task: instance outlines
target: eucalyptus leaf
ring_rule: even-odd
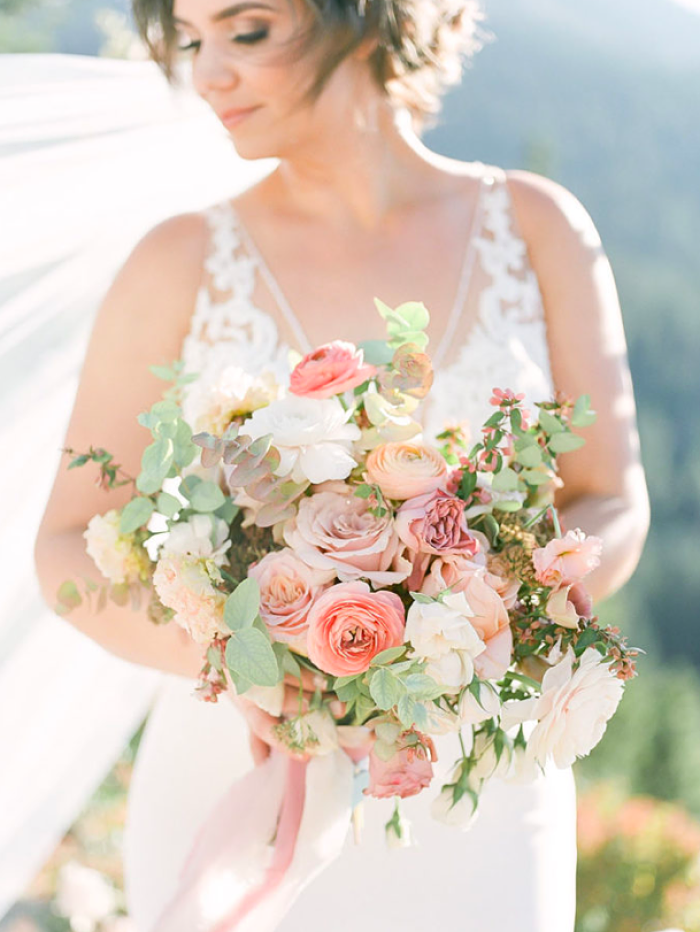
[[[591,401],[590,396],[586,394],[579,397],[576,402],[572,413],[571,422],[574,427],[584,427],[589,426],[595,422],[597,418],[596,412],[590,408]]]
[[[540,447],[537,445],[530,445],[516,452],[515,458],[518,463],[527,468],[533,468],[539,466],[542,461],[542,456]]]
[[[518,489],[519,483],[517,473],[509,467],[505,467],[494,475],[492,482],[492,488],[497,491],[514,491]]]
[[[252,626],[259,613],[260,601],[260,589],[256,579],[248,578],[241,582],[227,598],[224,609],[224,621],[231,630],[236,631]]]
[[[190,498],[191,505],[196,511],[206,513],[214,511],[225,503],[225,497],[223,492],[215,482],[207,481],[203,481],[193,489]]]
[[[558,454],[562,453],[571,452],[580,448],[585,444],[585,440],[581,437],[572,433],[561,433],[553,436],[549,442],[549,447],[551,451]]]
[[[176,463],[180,468],[184,468],[190,465],[199,451],[198,446],[192,442],[192,432],[188,424],[183,419],[178,419],[176,423],[176,428],[174,438],[174,458]]]
[[[57,595],[58,601],[55,610],[60,615],[66,614],[81,604],[83,600],[76,585],[73,581],[65,581],[59,588]]]
[[[130,534],[137,530],[148,522],[155,509],[154,503],[150,498],[139,496],[134,498],[123,508],[120,519],[119,532],[122,534]]]
[[[521,471],[521,476],[528,484],[536,486],[543,485],[550,481],[550,476],[545,472],[537,470],[526,470]]]
[[[393,358],[394,352],[389,346],[386,341],[378,340],[368,340],[360,343],[358,347],[363,353],[364,359],[366,363],[376,366],[382,366],[390,364]]]
[[[559,419],[559,418],[553,415],[545,409],[539,409],[538,420],[541,427],[549,434],[556,434],[565,430],[564,426]]]
[[[522,507],[520,502],[512,500],[501,500],[493,504],[493,509],[509,513],[519,511]]]
[[[156,508],[158,512],[168,518],[172,518],[177,512],[181,510],[182,505],[178,498],[166,492],[160,492],[156,502]]]
[[[227,666],[232,673],[242,676],[253,684],[261,686],[275,686],[280,679],[277,661],[269,639],[256,628],[245,628],[234,633],[228,641],[225,654]]]
[[[229,525],[231,524],[240,510],[239,506],[235,505],[232,498],[227,496],[225,499],[224,504],[215,510],[214,514],[225,521]]]
[[[146,447],[142,456],[141,471],[136,484],[139,491],[149,494],[159,491],[163,481],[168,474],[173,462],[173,441],[167,438],[159,438]]]
[[[180,488],[180,493],[190,501],[196,487],[200,485],[203,481],[201,477],[193,474],[187,476],[181,481]]]

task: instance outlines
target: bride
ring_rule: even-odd
[[[565,458],[558,504],[567,525],[604,538],[604,560],[590,578],[590,593],[599,600],[622,586],[636,566],[646,532],[648,508],[620,310],[612,273],[589,215],[569,191],[538,175],[440,157],[419,140],[444,88],[458,79],[461,59],[475,49],[479,14],[470,0],[249,0],[224,7],[222,0],[134,0],[135,17],[155,59],[172,76],[178,56],[190,55],[194,87],[226,127],[239,155],[248,160],[278,158],[276,170],[234,199],[164,221],[142,238],[118,274],[96,318],[65,445],[80,450],[98,442],[117,454],[126,472],[137,475],[145,438],[135,417],[159,398],[162,387],[148,366],[181,358],[196,375],[185,402],[187,417],[197,419],[197,391],[232,363],[257,372],[286,366],[289,348],[302,352],[333,339],[359,341],[383,335],[372,297],[394,306],[407,300],[422,300],[431,312],[429,332],[436,377],[423,428],[432,437],[446,420],[481,423],[493,385],[523,390],[531,403],[558,390],[573,397],[588,391],[599,414],[585,447]],[[429,793],[405,801],[416,845],[399,852],[388,851],[384,840],[385,800],[368,802],[361,845],[348,841],[341,856],[303,890],[277,928],[283,932],[455,928],[478,932],[566,932],[573,929],[575,909],[575,795],[572,771],[549,770],[530,785],[494,779],[484,792],[477,821],[466,834],[431,821]],[[192,698],[192,681],[201,667],[201,651],[177,626],[154,627],[142,611],[111,606],[97,616],[82,607],[69,616],[78,629],[118,656],[171,674],[151,714],[134,773],[125,846],[127,901],[138,932],[149,932],[178,889],[178,875],[203,819],[230,784],[266,758],[274,744],[274,717],[239,696],[210,707]],[[62,580],[92,573],[82,534],[90,516],[125,503],[127,493],[100,491],[83,470],[59,470],[37,540],[37,565],[45,598],[50,605]]]

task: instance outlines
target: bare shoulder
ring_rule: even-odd
[[[563,185],[536,173],[523,170],[510,170],[505,172],[512,199],[515,215],[522,234],[531,252],[535,254],[551,251],[553,246],[557,252],[567,249],[599,250],[601,245],[600,237],[590,215],[579,199]]]

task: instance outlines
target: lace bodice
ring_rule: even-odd
[[[494,385],[524,393],[529,404],[550,397],[553,390],[543,306],[536,276],[529,263],[526,246],[517,230],[507,180],[502,170],[484,166],[477,215],[469,246],[472,252],[467,291],[455,307],[446,347],[441,344],[434,357],[436,370],[434,385],[422,416],[426,437],[434,437],[446,423],[463,422],[478,426],[490,415],[490,393]],[[229,201],[212,206],[204,212],[210,229],[210,244],[190,330],[184,342],[182,355],[187,371],[200,374],[185,397],[184,412],[190,423],[196,423],[203,399],[227,366],[236,365],[255,375],[269,370],[281,379],[289,370],[289,348],[280,337],[280,324],[292,334],[299,349],[309,351],[308,341],[261,257],[253,245]],[[256,287],[262,282],[272,292],[280,312],[278,320],[255,304]]]

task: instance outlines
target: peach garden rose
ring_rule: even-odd
[[[388,760],[383,760],[373,748],[369,757],[369,774],[370,782],[364,794],[378,798],[389,798],[395,796],[405,798],[418,794],[421,790],[430,785],[433,775],[432,761],[437,759],[434,744],[429,737],[417,731],[413,730],[399,734],[396,753]],[[405,743],[406,735],[415,734],[420,741],[414,745]]]
[[[406,500],[435,490],[446,483],[448,478],[448,466],[442,454],[436,449],[428,445],[415,442],[390,442],[378,446],[368,455],[366,463],[366,481],[378,485],[386,498],[397,500]]]
[[[372,592],[367,584],[361,581],[334,585],[317,599],[309,612],[307,642],[309,658],[324,672],[337,676],[355,675],[367,670],[373,657],[382,651],[403,644],[405,617],[403,604],[399,596],[389,591]]]

